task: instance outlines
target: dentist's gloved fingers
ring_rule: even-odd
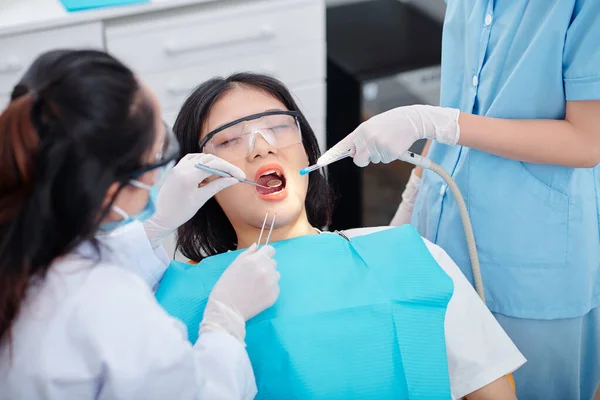
[[[213,155],[200,153],[192,153],[184,156],[168,174],[159,191],[156,206],[156,211],[152,218],[144,224],[147,235],[154,248],[160,245],[161,241],[196,214],[199,209],[211,198],[221,190],[239,182],[234,178],[223,178],[219,177],[204,185],[200,184],[213,175],[209,172],[204,171],[195,167],[196,163],[207,164],[209,167],[223,169],[237,176],[245,176],[240,169]]]
[[[398,159],[419,139],[433,139],[444,144],[453,145],[457,143],[460,133],[458,122],[460,110],[424,105],[414,105],[412,106],[398,107],[375,116],[364,122],[345,138],[324,154],[319,160],[318,164],[325,164],[351,147],[355,148],[354,160],[357,165],[364,166],[370,163],[388,163]]]
[[[355,164],[360,167],[365,167],[370,163],[378,163],[382,161],[382,157],[374,143],[371,137],[372,135],[364,124],[361,124],[351,135],[353,134],[356,151],[353,158]]]
[[[259,248],[257,244],[255,244],[257,248],[250,252],[251,249],[248,250],[248,258],[257,261],[257,259],[262,258],[272,266],[275,267],[276,265],[275,261],[272,259],[275,255],[276,252],[273,246],[267,245],[263,246]],[[269,262],[272,261],[272,263]]]
[[[202,154],[203,157],[196,161],[208,167],[221,170],[227,172],[231,174],[235,177],[241,179],[247,178],[246,177],[245,173],[239,168],[223,159],[211,154]]]
[[[189,153],[182,158],[176,166],[193,166],[197,163],[202,161],[205,157],[204,158],[205,154],[201,153]]]
[[[211,194],[210,198],[212,197],[221,191],[227,188],[236,184],[240,183],[238,179],[232,178],[218,177],[202,186],[201,190],[204,190],[206,194]]]
[[[366,167],[371,161],[371,156],[367,148],[361,148],[357,150],[355,156],[354,154],[353,160],[355,164],[356,165],[360,167]]]
[[[322,165],[327,165],[329,164],[343,155],[347,154],[350,150],[353,154],[356,150],[356,146],[354,142],[356,134],[351,133],[327,151],[317,160],[317,164]]]

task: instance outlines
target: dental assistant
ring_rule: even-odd
[[[518,398],[528,399],[591,399],[600,379],[600,125],[600,2],[593,0],[527,0],[505,1],[483,0],[448,0],[443,37],[440,107],[418,105],[398,108],[371,118],[319,159],[321,164],[354,147],[356,165],[394,161],[418,139],[433,139],[427,156],[451,174],[465,197],[477,242],[488,306],[529,362],[515,373]],[[429,171],[412,173],[393,225],[412,222],[423,236],[440,246],[454,259],[468,278],[473,279],[457,204],[441,178]]]
[[[245,321],[274,304],[280,290],[272,246],[252,247],[228,266],[209,296],[195,345],[188,343],[186,329],[158,305],[149,286],[134,270],[114,261],[128,258],[109,244],[119,239],[121,230],[138,225],[144,240],[148,241],[139,222],[153,215],[158,182],[179,156],[179,146],[172,132],[162,121],[156,96],[117,60],[102,52],[59,50],[40,55],[13,91],[9,105],[0,115],[0,399],[134,399],[254,399],[256,384],[244,343]]]

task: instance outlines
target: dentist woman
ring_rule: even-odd
[[[428,157],[451,174],[465,197],[477,242],[488,307],[529,362],[514,374],[519,399],[591,399],[600,379],[600,121],[600,2],[596,0],[448,0],[443,36],[440,107],[412,106],[391,110],[368,120],[318,160],[321,165],[351,148],[355,149],[354,161],[358,166],[395,160],[418,139],[432,139]],[[421,179],[413,172],[393,224],[412,222],[423,236],[444,248],[470,279],[471,269],[457,205],[441,178],[427,170]]]
[[[220,278],[207,303],[198,341],[192,347],[181,324],[168,316],[156,302],[148,284],[123,266],[111,262],[111,249],[93,238],[135,221],[144,221],[153,214],[158,182],[179,155],[178,144],[170,129],[162,123],[157,98],[121,63],[105,53],[93,51],[54,51],[40,56],[13,91],[12,100],[0,117],[0,400],[13,399],[252,399],[256,393],[254,377],[244,345],[245,321],[274,303],[279,292],[272,247],[266,246],[257,251],[255,245],[238,257]]]

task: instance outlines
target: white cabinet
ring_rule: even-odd
[[[314,44],[325,40],[324,26],[317,23],[324,15],[318,1],[283,1],[252,1],[241,3],[236,7],[232,6],[208,10],[201,7],[180,10],[166,18],[158,19],[153,16],[134,20],[126,19],[107,23],[106,29],[107,49],[139,72],[153,72],[192,66],[198,66],[218,60],[227,60],[234,66],[240,58],[288,49],[292,50],[299,44]]]
[[[47,22],[37,17],[35,22],[18,24],[2,29],[3,21],[0,15],[0,107],[6,104],[14,85],[39,53],[56,48],[90,48],[105,49],[133,69],[143,81],[156,91],[163,108],[164,118],[172,124],[186,96],[200,83],[214,76],[226,76],[236,72],[249,71],[269,74],[282,80],[294,93],[323,146],[326,142],[323,130],[325,118],[325,85],[326,63],[325,32],[325,0],[161,0],[148,4],[61,15],[54,8]],[[41,7],[44,0],[37,0]]]

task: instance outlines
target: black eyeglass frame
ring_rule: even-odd
[[[179,143],[173,131],[169,125],[164,121],[162,121],[165,131],[165,147],[162,149],[167,157],[162,159],[161,160],[142,167],[134,171],[130,174],[130,178],[134,179],[152,170],[163,167],[171,163],[175,163],[179,159],[180,155],[180,148]]]

